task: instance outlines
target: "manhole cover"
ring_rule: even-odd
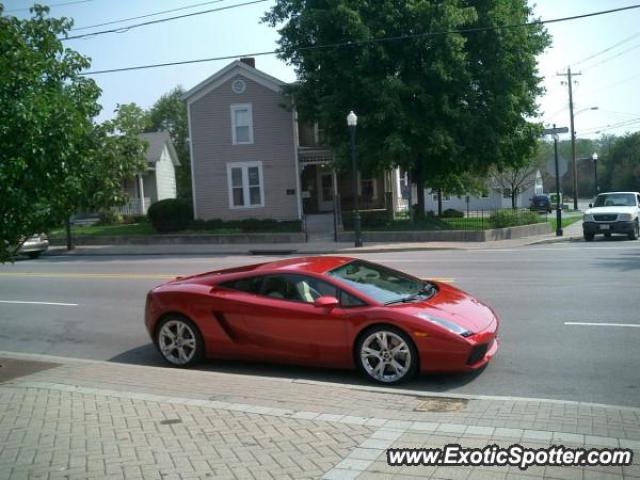
[[[420,401],[413,411],[424,412],[434,412],[438,413],[449,412],[455,412],[463,410],[469,401],[466,399],[448,398],[431,398],[426,400]]]

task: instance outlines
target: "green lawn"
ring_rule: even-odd
[[[567,217],[563,215],[562,220],[562,228],[563,228],[574,223],[582,220],[582,216],[577,216]],[[549,223],[551,226],[553,231],[557,230],[556,229],[557,223],[555,216],[553,216],[549,215]]]

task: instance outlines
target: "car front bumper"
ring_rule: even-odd
[[[612,233],[621,234],[626,234],[633,233],[635,226],[634,221],[618,221],[614,222],[583,222],[583,233],[587,235]]]

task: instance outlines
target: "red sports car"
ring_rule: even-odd
[[[447,284],[420,279],[374,263],[347,257],[324,256],[289,259],[216,271],[173,280],[150,291],[147,297],[145,319],[147,330],[163,357],[174,366],[189,366],[204,358],[235,358],[345,368],[357,367],[374,381],[391,384],[409,379],[417,372],[468,371],[484,366],[497,351],[498,318],[491,309],[466,293]]]

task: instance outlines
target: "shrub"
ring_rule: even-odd
[[[165,199],[152,204],[149,208],[147,215],[154,229],[160,233],[165,233],[178,231],[187,228],[192,222],[193,215],[191,205],[183,200],[175,199]]]
[[[364,211],[360,211],[361,224],[362,228],[374,228],[384,226],[393,223],[388,211],[384,210],[366,210]],[[342,215],[343,226],[347,230],[353,229],[353,211],[344,211]]]
[[[498,210],[489,216],[489,221],[493,228],[501,228],[522,225],[532,224],[541,222],[540,221],[539,215],[534,212],[514,210]]]
[[[450,208],[445,210],[444,210],[442,214],[442,218],[460,218],[464,217],[464,213],[455,209]]]
[[[103,226],[118,225],[123,223],[123,217],[121,214],[111,210],[106,210],[99,213],[99,220],[96,225]]]

